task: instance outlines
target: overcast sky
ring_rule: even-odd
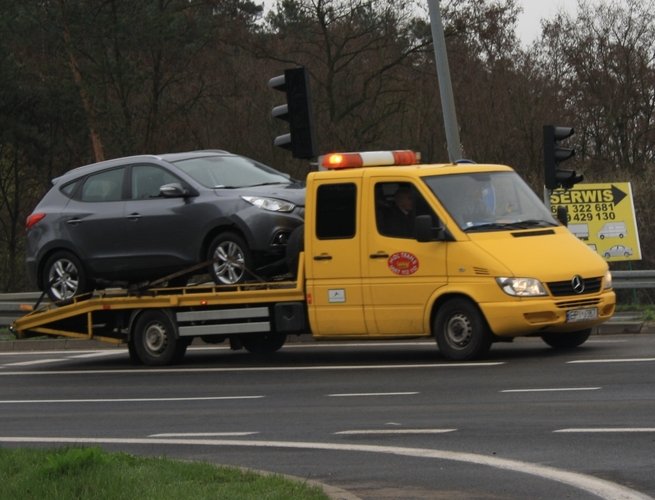
[[[540,35],[541,31],[540,19],[549,19],[553,17],[562,9],[574,17],[577,10],[577,0],[519,0],[519,3],[523,9],[523,12],[519,18],[518,23],[518,37],[524,44],[528,45]]]

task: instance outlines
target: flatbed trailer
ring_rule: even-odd
[[[273,352],[282,347],[288,334],[308,333],[305,308],[304,280],[301,274],[295,281],[248,283],[234,285],[193,286],[178,288],[160,288],[134,292],[119,290],[102,291],[77,297],[65,304],[48,304],[37,308],[15,321],[11,328],[20,338],[38,335],[46,335],[78,339],[90,339],[119,345],[127,344],[132,359],[148,365],[165,365],[181,360],[193,338],[201,337],[208,342],[216,343],[228,340],[233,348],[244,348],[255,353]]]

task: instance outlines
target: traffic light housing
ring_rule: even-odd
[[[277,136],[274,140],[274,145],[291,151],[294,158],[311,159],[317,157],[316,145],[311,108],[311,98],[309,90],[309,84],[308,73],[304,67],[284,70],[284,74],[270,79],[268,85],[272,89],[282,91],[286,93],[287,104],[275,106],[272,111],[272,117],[289,122],[289,133]]]
[[[575,149],[560,146],[559,142],[570,137],[575,133],[573,127],[564,127],[549,125],[544,125],[543,130],[544,152],[544,163],[545,185],[547,189],[552,190],[561,187],[565,189],[569,189],[583,180],[583,175],[579,175],[573,170],[559,168],[559,164],[569,159],[575,155]]]

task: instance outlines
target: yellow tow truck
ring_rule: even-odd
[[[91,339],[128,345],[131,357],[147,365],[164,365],[180,361],[193,337],[213,342],[226,341],[255,353],[274,352],[283,346],[288,335],[311,335],[317,340],[354,339],[390,339],[434,337],[442,355],[453,360],[471,360],[483,356],[495,341],[509,341],[518,336],[539,336],[554,348],[574,348],[587,341],[593,327],[611,318],[616,306],[608,264],[556,220],[518,174],[508,166],[475,164],[420,164],[420,157],[411,150],[328,154],[321,159],[321,170],[308,174],[304,225],[289,240],[290,275],[287,280],[233,285],[154,289],[137,292],[99,292],[74,299],[70,304],[39,307],[11,325],[20,337],[35,334]]]

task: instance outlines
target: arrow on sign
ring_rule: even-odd
[[[615,206],[623,200],[627,195],[628,194],[622,191],[618,188],[616,186],[612,185],[611,189],[613,200],[613,202]]]

